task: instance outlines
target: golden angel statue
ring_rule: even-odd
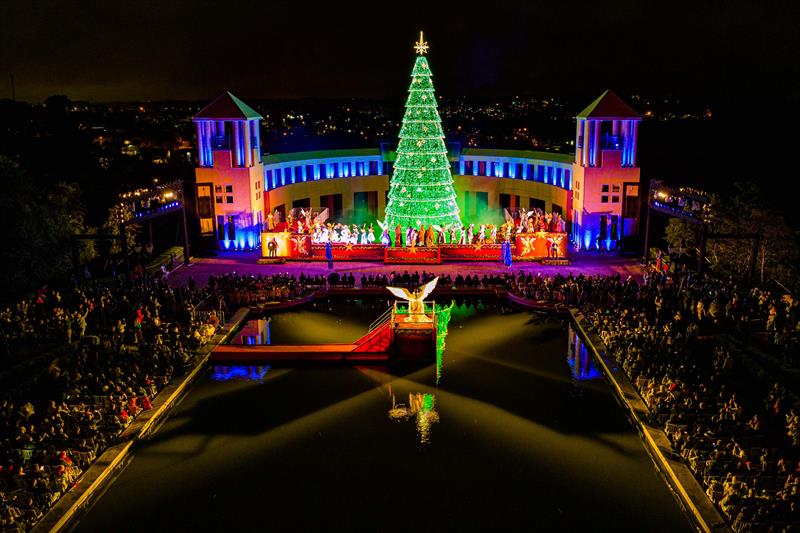
[[[431,322],[434,320],[425,314],[424,299],[432,293],[438,281],[438,276],[429,282],[423,285],[417,290],[412,293],[407,288],[386,287],[392,294],[398,298],[403,299],[408,301],[408,314],[405,319],[405,322]]]

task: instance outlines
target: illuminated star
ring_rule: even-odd
[[[483,245],[483,243],[482,242],[478,242],[473,245],[474,250],[478,251],[482,249]]]
[[[345,250],[350,251],[352,251],[354,245],[351,243],[347,243],[345,246]]]
[[[423,55],[427,52],[429,47],[427,42],[423,38],[423,33],[424,32],[420,31],[420,37],[418,42],[416,42],[414,48],[418,55]]]

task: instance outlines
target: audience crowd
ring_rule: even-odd
[[[590,328],[597,333],[639,392],[652,413],[652,423],[663,429],[718,508],[737,531],[786,531],[800,528],[800,419],[795,396],[779,384],[767,383],[766,372],[757,380],[753,359],[746,356],[739,342],[761,335],[782,346],[785,364],[794,365],[797,350],[798,302],[790,297],[779,297],[759,288],[748,289],[731,281],[684,277],[666,284],[661,276],[648,277],[642,284],[614,277],[581,279],[577,292]],[[592,287],[592,297],[581,296],[587,287]]]
[[[439,274],[441,287],[506,289],[530,300],[580,308],[590,330],[596,333],[638,390],[653,416],[651,422],[663,429],[713,501],[737,531],[777,531],[800,527],[800,404],[792,392],[755,374],[742,346],[758,341],[784,366],[796,367],[800,326],[800,301],[726,280],[682,274],[670,280],[662,272],[646,275],[643,282],[612,276],[535,275],[521,271],[488,275]],[[190,364],[197,349],[209,340],[230,308],[295,299],[320,288],[356,288],[356,276],[334,272],[327,275],[243,275],[234,273],[213,275],[202,289],[191,280],[183,287],[169,287],[165,280],[144,278],[131,285],[102,286],[90,283],[64,291],[45,288],[0,313],[0,345],[8,367],[0,382],[0,524],[4,530],[28,530],[108,446],[113,445],[138,414],[151,409],[155,395]],[[433,279],[433,272],[362,274],[358,285],[364,289],[391,286],[414,288]],[[27,349],[36,353],[30,358],[42,371],[18,380],[11,362]]]
[[[198,347],[207,342],[219,323],[215,312],[198,312],[200,305],[207,297],[208,290],[199,290],[191,283],[185,287],[171,289],[164,281],[144,280],[132,286],[104,287],[93,285],[62,291],[45,288],[0,313],[0,341],[5,359],[0,408],[0,529],[12,531],[27,531],[76,481],[94,460],[120,436],[138,414],[151,409],[153,397],[175,376],[181,374]],[[29,354],[30,368],[25,380],[13,372],[13,357]]]

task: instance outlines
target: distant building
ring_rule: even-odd
[[[572,204],[572,234],[575,245],[586,249],[600,247],[607,249],[623,237],[636,234],[638,227],[640,170],[637,164],[638,125],[642,117],[612,91],[606,91],[576,116],[576,151],[573,165]]]
[[[197,204],[202,234],[214,237],[221,249],[246,249],[259,247],[260,230],[268,212],[278,211],[284,215],[293,208],[328,208],[331,220],[362,224],[383,220],[394,154],[386,144],[379,148],[301,152],[261,155],[258,113],[227,91],[194,116],[198,139],[198,166],[196,170]],[[618,239],[638,233],[639,169],[635,161],[639,115],[612,92],[608,90],[577,116],[576,155],[537,151],[465,148],[451,144],[449,156],[462,220],[466,223],[502,223],[504,209],[538,209],[559,212],[567,221],[569,231],[577,249],[611,248]]]
[[[264,195],[264,169],[261,159],[259,122],[263,117],[228,91],[217,98],[197,114],[194,119],[197,129],[198,165],[196,169],[197,204],[201,233],[215,236],[220,247],[242,249],[256,247],[260,241],[260,233],[265,207],[269,208],[269,204]]]

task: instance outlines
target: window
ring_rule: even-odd
[[[617,195],[613,195],[612,198],[612,203],[619,203],[620,201],[620,197]]]
[[[221,196],[216,196],[216,203],[220,203],[219,204],[223,203],[223,197]]]
[[[308,197],[304,198],[294,199],[292,202],[292,207],[293,209],[298,208],[310,208],[310,199],[311,198]]]
[[[475,193],[476,197],[476,218],[484,218],[488,210],[488,192],[479,191]]]
[[[609,192],[609,186],[608,184],[604,184],[603,186],[602,184],[601,192],[605,192],[605,193]]]
[[[261,192],[257,192],[256,195],[256,200],[259,200],[261,197]]]
[[[363,191],[354,193],[354,200],[353,204],[354,208],[353,217],[355,223],[360,224],[370,223],[377,218],[378,208],[378,191]]]
[[[225,217],[221,215],[218,215],[217,220],[217,240],[225,240]]]
[[[581,187],[581,183],[580,181],[576,181],[575,184],[575,190],[577,190],[579,191]]]
[[[618,185],[613,185],[612,188],[612,192],[618,193],[619,191],[620,193],[620,186]]]
[[[236,215],[229,215],[227,218],[227,227],[228,239],[235,242],[236,236],[236,228],[238,216]]]
[[[537,208],[543,211],[545,210],[545,202],[544,200],[531,197],[530,199],[529,197],[529,209],[532,209]]]
[[[608,203],[609,199],[608,195],[602,195],[601,198],[601,203]]]
[[[256,190],[260,190],[261,186],[261,184],[260,180],[256,182]]]
[[[233,196],[226,196],[226,203],[228,204],[230,204],[234,203],[233,200]]]
[[[501,193],[499,196],[499,205],[500,209],[507,208],[510,210],[514,210],[520,207],[520,195],[514,195]]]
[[[342,213],[342,194],[332,194],[330,195],[326,195],[320,196],[320,208],[329,208],[329,219],[333,220],[337,220],[341,219]]]
[[[215,188],[215,193],[221,193],[222,191],[222,186],[218,185],[216,185]]]
[[[576,190],[577,191],[573,191],[573,195],[575,200],[579,200],[580,198],[580,192]]]
[[[225,192],[227,193],[231,193],[233,192],[233,188],[232,185],[225,185]]]

